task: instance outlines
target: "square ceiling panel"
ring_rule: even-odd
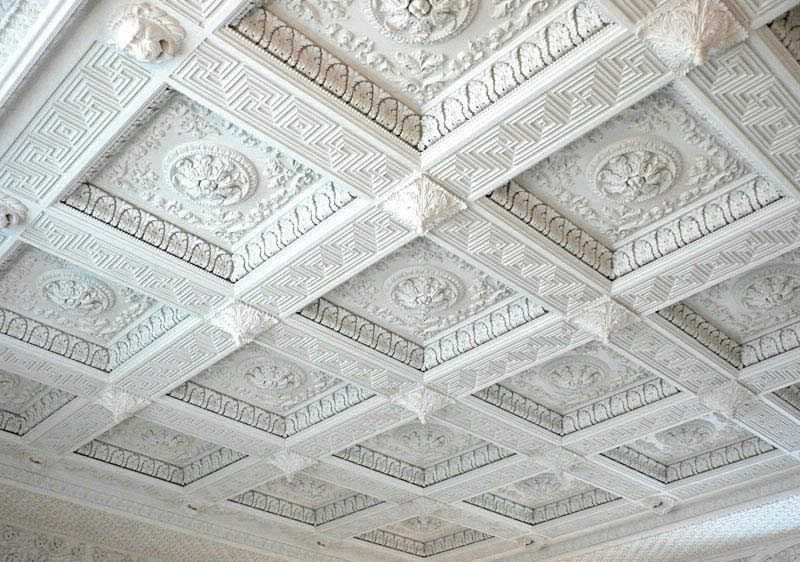
[[[417,238],[349,280],[326,295],[326,299],[422,346],[429,344],[443,333],[477,315],[490,311],[512,300],[516,295],[514,291],[490,275],[480,271],[426,238]]]
[[[185,434],[173,429],[136,417],[132,417],[115,426],[105,433],[76,451],[80,455],[165,481],[184,486],[213,473],[245,457],[245,455],[218,445]]]
[[[555,411],[562,415],[571,411],[600,400],[608,395],[620,392],[643,381],[655,378],[653,374],[626,359],[614,351],[603,346],[596,342],[592,342],[575,349],[569,354],[532,368],[503,381],[499,384]]]
[[[684,301],[688,307],[741,344],[800,319],[800,249],[783,255],[761,267],[723,282],[693,296]]]
[[[211,413],[225,417],[283,438],[288,437],[347,410],[375,396],[365,389],[348,383],[320,370],[306,367],[253,343],[238,350],[171,391],[168,396],[195,406]]]
[[[283,477],[241,494],[230,500],[235,503],[265,512],[315,526],[319,526],[381,504],[381,500],[302,473],[296,473],[289,479]]]
[[[672,87],[666,87],[623,111],[602,125],[517,177],[516,182],[595,237],[609,248],[617,249],[655,223],[691,206],[708,194],[720,192],[732,187],[752,172],[751,168]]]
[[[585,483],[566,474],[558,474],[551,472],[546,472],[487,493],[466,500],[466,502],[492,512],[533,526],[600,506],[618,500],[619,497]]]
[[[291,360],[285,359],[255,344],[251,344],[238,350],[204,371],[192,380],[196,384],[228,395],[271,412],[283,416],[334,389],[341,387],[346,383],[333,376],[318,370],[308,369]]]
[[[664,483],[671,483],[752,458],[774,450],[773,446],[735,424],[716,414],[707,414],[674,427],[660,431],[603,454],[609,458]]]
[[[512,451],[507,451],[463,431],[434,422],[422,423],[415,421],[392,429],[338,453],[335,456],[374,471],[423,487],[429,486],[507,458],[513,455]]]
[[[409,554],[424,558],[450,551],[493,538],[491,535],[448,522],[435,517],[424,516],[413,518],[366,533],[356,538]]]
[[[420,110],[481,63],[547,18],[551,8],[559,3],[523,2],[482,2],[478,0],[398,2],[394,0],[335,0],[283,1],[271,0],[266,3],[266,9],[348,64],[356,68],[400,100]],[[264,13],[254,8],[236,27],[250,37],[262,36],[264,28]]]
[[[0,369],[0,430],[20,436],[24,435],[73,399],[75,395],[48,386]]]
[[[88,178],[88,182],[204,239],[229,250],[236,250],[240,241],[289,205],[295,196],[322,182],[321,175],[271,145],[259,140],[195,102],[177,93],[169,93],[159,108],[125,138],[101,164],[99,170]]]
[[[23,246],[0,266],[0,305],[22,315],[104,347],[109,347],[119,338],[158,309],[160,305],[153,299],[125,286],[102,279],[68,262],[29,246]]]

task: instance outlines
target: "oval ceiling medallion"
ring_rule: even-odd
[[[473,19],[477,6],[476,0],[370,0],[369,5],[372,17],[381,33],[400,43],[428,45],[444,41],[460,33]]]
[[[617,143],[602,151],[592,160],[587,169],[588,178],[596,193],[607,200],[628,203],[643,202],[654,198],[672,188],[681,174],[681,157],[672,146],[662,141],[633,139]]]
[[[404,449],[414,452],[427,452],[447,447],[451,440],[450,434],[440,428],[427,425],[424,426],[417,424],[401,432],[398,436],[398,441]]]
[[[255,192],[258,182],[258,175],[255,167],[250,160],[240,153],[227,147],[197,142],[178,146],[169,153],[164,162],[164,173],[173,188],[187,199],[203,207],[213,207],[234,205],[246,199]]]
[[[110,309],[114,306],[115,298],[114,293],[108,285],[96,278],[71,271],[60,270],[46,273],[38,278],[38,284],[40,292],[46,301],[53,304],[64,311],[82,316],[97,316]]]
[[[768,311],[781,308],[797,306],[800,302],[800,270],[791,267],[779,266],[773,266],[755,272],[747,276],[736,284],[734,292],[739,303],[746,309],[754,311]]]

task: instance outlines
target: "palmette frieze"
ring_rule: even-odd
[[[181,486],[185,486],[217,471],[246,457],[245,455],[223,447],[219,448],[200,458],[192,461],[184,466],[180,466],[98,440],[93,440],[76,450],[76,454],[116,466]]]
[[[380,529],[376,529],[355,537],[361,540],[395,550],[425,558],[494,538],[488,534],[471,529],[466,529],[451,535],[437,538],[428,542],[419,541]]]
[[[291,519],[313,526],[319,526],[370,508],[382,504],[383,501],[364,494],[357,493],[342,499],[337,500],[315,509],[303,506],[281,498],[276,497],[254,490],[250,490],[231,499],[230,501],[275,515]]]
[[[613,25],[589,3],[578,3],[549,24],[535,36],[527,40],[499,59],[477,76],[473,77],[456,91],[437,103],[422,116],[421,127],[423,133],[419,146],[421,152],[431,147],[461,126],[562,58],[567,56]]]
[[[0,409],[0,430],[20,436],[23,436],[76,397],[72,394],[58,389],[51,389],[21,413],[16,413]]]
[[[775,447],[758,437],[750,438],[697,455],[684,460],[668,464],[660,462],[628,446],[621,446],[603,453],[604,456],[663,483],[668,484],[708,472],[774,451]]]
[[[614,275],[614,254],[589,234],[582,230],[531,193],[512,181],[488,194],[487,198],[507,211],[606,277],[612,279]]]
[[[314,425],[332,417],[373,397],[375,395],[353,385],[347,385],[332,392],[283,416],[247,402],[192,382],[188,381],[168,393],[171,397],[268,433],[284,438],[294,435]]]
[[[533,526],[567,516],[612,502],[620,499],[620,497],[600,489],[595,489],[541,506],[532,507],[523,505],[491,493],[487,493],[465,500],[468,503]]]
[[[301,309],[299,314],[304,317],[333,330],[349,338],[414,368],[421,370],[424,366],[424,348],[418,345],[328,301],[323,297]]]
[[[109,348],[110,355],[108,369],[113,370],[153,343],[159,338],[177,326],[188,317],[188,313],[171,306],[166,305],[161,307],[141,322],[128,331]]]
[[[336,457],[417,486],[424,488],[513,456],[513,452],[505,450],[492,444],[488,444],[468,452],[425,468],[420,467],[360,445],[355,445],[335,454]]]
[[[522,297],[485,315],[479,317],[466,327],[458,329],[438,338],[424,348],[424,365],[422,370],[429,370],[481,345],[545,315],[545,309],[526,297]]]
[[[783,195],[774,185],[760,177],[752,180],[696,208],[619,248],[613,252],[613,278],[621,277],[689,245],[742,219],[782,199]]]
[[[356,200],[355,196],[346,188],[330,183],[299,203],[288,213],[237,249],[233,254],[233,268],[230,280],[234,282],[238,281],[284,249],[301,239],[301,237]]]
[[[107,370],[110,363],[110,355],[109,350],[101,346],[26,317],[6,309],[0,308],[0,333],[53,353],[103,371]]]
[[[63,204],[182,260],[225,280],[232,280],[234,267],[231,253],[208,242],[197,236],[128,203],[120,197],[107,193],[94,184],[86,182],[77,186],[62,200]]]
[[[678,303],[658,311],[659,316],[664,318],[736,368],[740,367],[742,363],[742,346],[684,304]]]
[[[314,43],[302,33],[290,27],[262,6],[256,6],[240,19],[232,24],[230,28],[236,36],[256,46],[322,88],[329,94],[345,103],[412,147],[417,147],[421,139],[421,118],[416,112],[333,55]]]
[[[795,7],[771,22],[768,26],[770,29],[799,64],[800,62],[800,8]]]
[[[796,349],[800,346],[800,322],[794,322],[794,323],[746,342],[741,347],[741,361],[743,367],[750,366],[780,354]]]
[[[588,428],[675,395],[680,391],[663,379],[653,379],[566,413],[561,414],[542,405],[519,393],[504,387],[502,383],[490,386],[477,392],[474,396],[512,414],[560,436],[564,436]]]

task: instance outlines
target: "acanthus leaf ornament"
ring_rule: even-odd
[[[701,403],[715,412],[729,419],[733,419],[740,416],[744,411],[758,401],[758,397],[751,391],[736,381],[728,380],[721,384],[712,384],[706,385],[700,388],[697,393],[697,398]]]
[[[160,62],[173,58],[177,52],[185,36],[185,32],[178,21],[162,10],[148,3],[131,3],[122,8],[110,25],[112,44],[137,60],[144,62]]]
[[[18,226],[26,220],[27,216],[27,207],[17,199],[9,196],[0,195],[0,229],[11,228]]]
[[[280,469],[287,481],[291,483],[294,479],[294,475],[304,469],[316,464],[315,460],[284,447],[271,457],[269,461]]]
[[[746,38],[746,32],[736,19],[723,0],[673,0],[663,4],[656,12],[640,25],[638,34],[668,66],[671,70],[680,75],[685,75],[693,68],[705,63],[710,53],[722,50]]]
[[[119,422],[145,407],[152,402],[148,399],[133,395],[117,387],[111,386],[103,391],[96,401],[96,403],[111,412],[115,423]]]
[[[400,406],[415,413],[421,424],[426,424],[428,417],[433,413],[453,402],[453,399],[441,393],[423,385],[419,385],[406,392],[395,396],[391,399],[392,403]]]
[[[279,319],[254,307],[241,302],[234,302],[209,318],[210,323],[228,333],[233,339],[237,347],[250,343],[263,332],[277,324]]]
[[[382,207],[387,212],[399,223],[411,229],[419,236],[424,235],[437,225],[453,216],[466,208],[466,204],[460,199],[450,193],[426,176],[422,175],[416,178],[405,187],[394,193],[383,202]]]
[[[602,297],[581,307],[571,314],[569,319],[572,324],[596,337],[601,343],[608,344],[610,334],[638,321],[638,317],[625,307],[608,297]]]

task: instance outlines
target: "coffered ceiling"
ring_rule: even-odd
[[[446,562],[787,562],[800,556],[800,11],[793,0],[165,0],[137,3],[114,1],[0,0],[0,559],[93,561]]]

